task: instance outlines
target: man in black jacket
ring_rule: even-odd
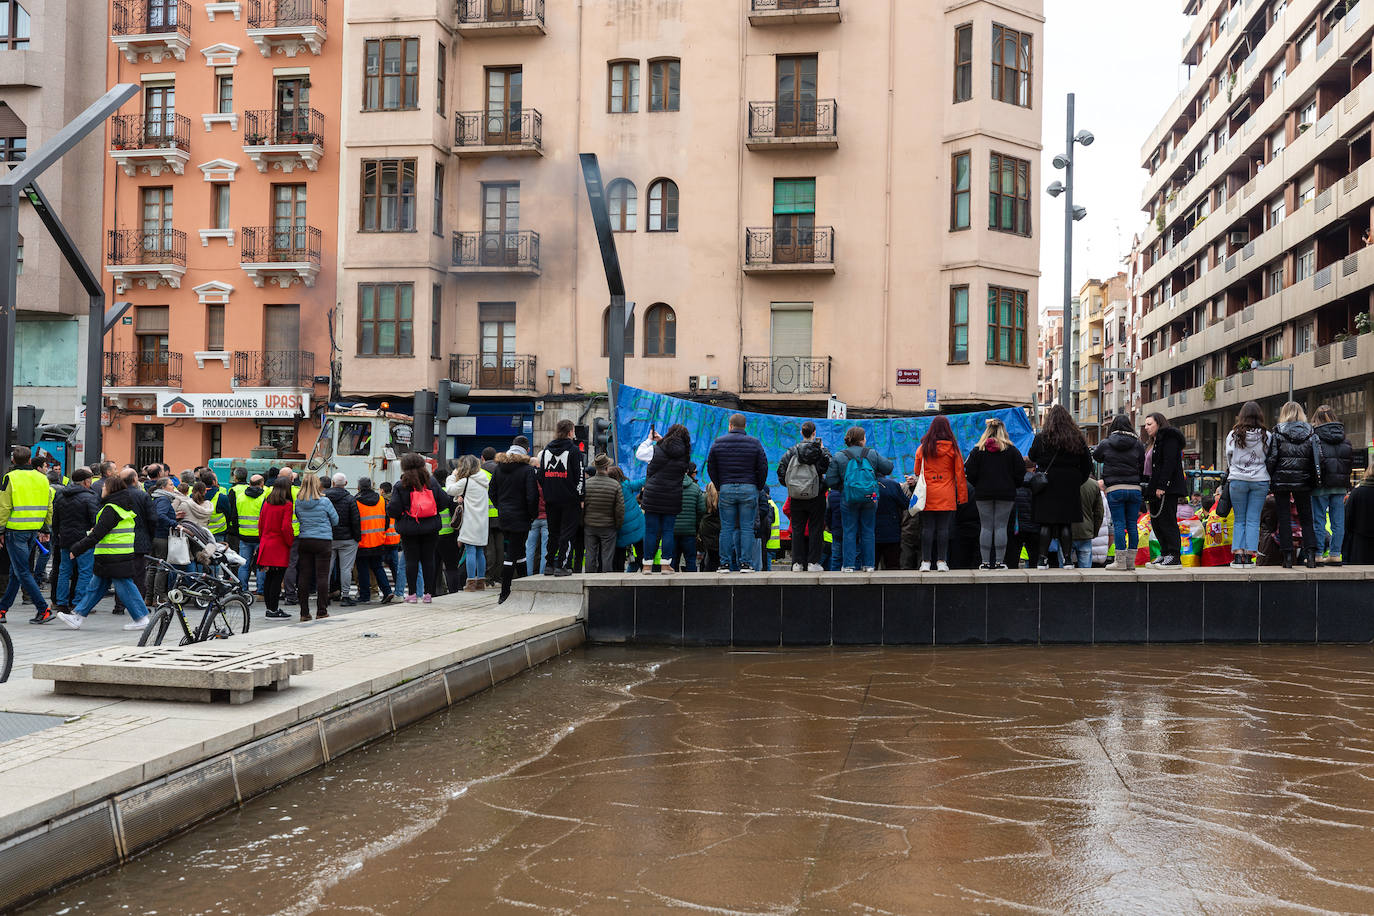
[[[581,504],[584,488],[584,479],[582,454],[575,439],[575,425],[570,419],[558,421],[555,437],[539,455],[537,460],[538,482],[544,498],[549,534],[549,539],[546,557],[546,574],[565,576],[571,574],[573,542],[581,523]]]
[[[500,573],[501,591],[498,603],[502,603],[509,597],[512,581],[527,574],[525,548],[529,527],[538,514],[540,493],[537,481],[537,474],[523,447],[513,444],[508,451],[497,456],[497,468],[489,488],[489,500],[496,509],[500,525],[500,533],[504,540],[504,558]]]
[[[332,486],[323,493],[336,510],[338,521],[332,528],[331,563],[338,573],[340,588],[340,605],[347,607],[357,604],[349,595],[361,532],[360,516],[356,502],[347,489],[347,476],[337,472],[331,479]]]
[[[72,482],[55,496],[52,547],[58,554],[60,561],[54,609],[55,613],[71,612],[89,585],[95,554],[89,551],[73,559],[70,553],[71,547],[84,538],[95,525],[100,504],[98,497],[91,488],[92,473],[87,467],[78,467],[73,471]]]
[[[130,494],[129,499],[137,515],[135,527],[135,538],[133,562],[134,568],[134,581],[141,593],[145,592],[147,576],[148,556],[153,553],[155,529],[157,525],[156,512],[149,495],[139,484],[137,471],[130,466],[118,471]],[[125,613],[123,602],[117,597],[114,613],[121,614]],[[149,601],[149,596],[145,593],[144,598],[145,602]]]
[[[808,420],[801,425],[802,440],[784,453],[777,467],[778,483],[788,487],[791,515],[791,550],[793,571],[822,572],[821,561],[826,509],[826,491],[824,480],[830,461],[830,456],[821,441],[815,437],[816,425]],[[795,470],[794,481],[789,483],[789,474]]]
[[[746,420],[743,414],[731,414],[728,433],[712,442],[707,459],[708,476],[718,489],[721,524],[720,547],[721,573],[748,571],[746,564],[752,550],[753,529],[758,509],[758,493],[766,486],[767,464],[766,453],[760,441],[745,432]]]

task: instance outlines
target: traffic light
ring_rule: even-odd
[[[441,436],[446,435],[447,421],[451,418],[466,417],[470,410],[470,406],[465,400],[471,392],[471,385],[453,382],[448,379],[441,379],[438,384],[437,404],[435,413]]]
[[[603,453],[610,451],[610,419],[598,417],[593,420],[593,443],[597,452]]]
[[[415,390],[413,403],[412,448],[417,453],[434,454],[435,399],[434,392],[427,390]]]
[[[45,410],[29,405],[22,405],[17,408],[18,421],[16,432],[16,439],[18,444],[31,447],[38,442],[38,427]]]

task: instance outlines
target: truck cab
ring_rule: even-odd
[[[306,461],[256,457],[211,460],[210,465],[221,481],[227,482],[233,468],[244,467],[249,475],[266,474],[270,467],[289,468],[298,474],[333,475],[341,472],[347,477],[349,489],[355,489],[359,477],[368,476],[375,486],[385,481],[396,482],[400,476],[400,456],[411,450],[412,420],[410,416],[369,408],[326,412],[320,434],[309,457]]]

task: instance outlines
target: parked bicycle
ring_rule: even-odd
[[[0,620],[0,683],[7,682],[12,669],[14,656],[14,650],[12,641],[3,622]]]
[[[180,570],[156,557],[152,561],[175,581],[167,590],[166,599],[152,611],[154,618],[141,633],[138,646],[161,646],[174,621],[178,624],[181,636],[179,644],[186,645],[248,633],[251,624],[250,597],[243,593],[235,579],[233,591],[229,589],[223,579],[211,573],[191,573]],[[187,611],[193,615],[198,608],[201,612],[200,621],[193,627]]]

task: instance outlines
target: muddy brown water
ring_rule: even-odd
[[[31,914],[575,913],[691,911],[716,913],[1107,912],[1180,913],[1374,912],[1374,649],[1186,646],[735,652],[593,648],[564,657],[188,832],[111,873],[71,886],[28,908]]]

